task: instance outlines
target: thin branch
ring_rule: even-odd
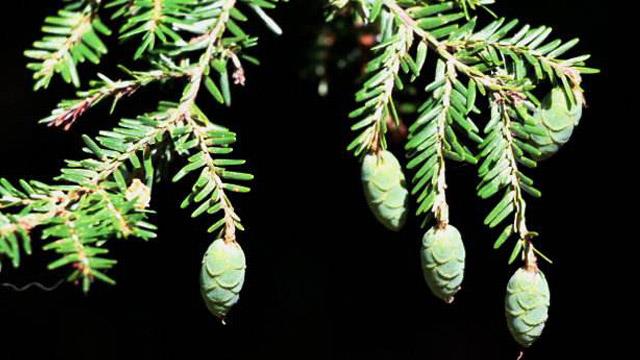
[[[218,173],[219,170],[215,163],[213,158],[210,154],[207,144],[207,137],[204,130],[193,118],[190,117],[186,119],[192,127],[194,133],[198,141],[198,145],[201,151],[205,156],[206,165],[210,175],[216,185],[217,195],[216,201],[221,205],[224,215],[225,228],[224,230],[225,242],[231,242],[235,241],[236,226],[235,221],[239,218],[235,211],[224,189],[224,184],[222,179]]]
[[[520,92],[520,88],[505,84],[498,79],[487,75],[475,68],[466,64],[457,58],[453,53],[449,52],[446,43],[441,42],[429,32],[420,28],[415,20],[394,0],[384,0],[385,6],[400,19],[420,37],[433,49],[443,58],[445,62],[453,64],[457,70],[461,72],[478,83],[493,91],[499,91]]]
[[[436,138],[438,169],[437,181],[435,189],[436,194],[432,211],[434,213],[437,225],[440,229],[447,226],[449,222],[449,207],[446,198],[446,163],[444,151],[445,147],[445,136],[447,124],[447,116],[451,103],[451,95],[453,88],[452,82],[455,77],[455,69],[451,63],[446,64],[447,69],[445,75],[444,92],[442,96],[442,104],[443,108],[441,112],[438,116],[437,125],[437,133]]]
[[[557,73],[566,75],[572,83],[574,88],[579,88],[581,84],[582,80],[579,72],[571,66],[567,65],[566,60],[563,60],[547,56],[536,49],[531,49],[525,46],[519,46],[509,43],[501,41],[493,41],[466,39],[462,39],[460,40],[451,41],[446,43],[446,47],[454,49],[473,49],[479,46],[491,46],[500,49],[504,52],[508,51],[523,56],[531,56],[535,58],[540,62],[546,65]]]
[[[78,93],[78,99],[62,101],[55,110],[53,110],[51,115],[41,121],[49,126],[62,127],[65,131],[70,129],[74,124],[85,112],[105,99],[113,97],[114,105],[122,98],[132,95],[142,87],[154,82],[180,78],[188,75],[184,72],[167,70],[154,70],[147,72],[133,72],[134,79],[128,80],[112,80],[101,74],[98,75],[104,83],[102,86]]]

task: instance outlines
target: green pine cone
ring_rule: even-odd
[[[541,334],[548,318],[548,311],[550,303],[550,291],[547,282],[543,273],[539,270],[529,271],[523,268],[519,268],[511,278],[507,287],[507,293],[505,303],[505,309],[508,327],[513,337],[518,343],[524,347],[528,347],[533,344]]]
[[[219,318],[223,320],[232,306],[237,303],[239,297],[239,293],[243,285],[245,276],[246,263],[244,254],[240,246],[235,242],[225,243],[221,238],[213,242],[208,249],[203,258],[200,281],[202,295],[205,303],[210,312]]]
[[[432,227],[424,236],[422,242],[421,257],[421,261],[424,277],[433,294],[448,303],[452,302],[456,293],[460,290],[464,275],[465,259],[466,254],[460,233],[456,228],[450,225],[446,225],[443,229]]]
[[[364,157],[362,168],[362,180],[366,199],[371,210],[379,221],[387,228],[394,231],[398,231],[403,227],[406,220],[408,200],[408,192],[406,188],[405,177],[398,161],[392,153],[386,150],[380,151],[378,155],[374,154],[369,154]]]
[[[532,138],[537,145],[542,154],[537,157],[539,161],[550,157],[556,153],[562,145],[568,142],[576,126],[578,125],[582,115],[582,104],[579,98],[577,104],[570,109],[563,89],[559,87],[555,87],[544,99],[542,105],[534,115],[539,127],[545,132],[545,135],[533,135]]]

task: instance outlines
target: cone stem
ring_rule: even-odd
[[[526,243],[526,249],[527,247],[524,265],[525,270],[531,272],[537,272],[538,270],[537,262],[537,258],[535,254],[533,245],[530,239],[525,239]]]

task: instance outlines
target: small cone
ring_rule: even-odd
[[[505,301],[505,309],[508,327],[514,339],[525,348],[530,346],[538,339],[542,332],[548,317],[548,311],[550,304],[550,290],[544,274],[538,269],[532,270],[528,270],[524,268],[519,268],[509,281],[507,288],[507,293]]]
[[[231,242],[225,243],[222,239],[218,239],[211,244],[204,256],[202,262],[201,275],[200,279],[201,291],[205,304],[211,313],[223,321],[231,307],[236,304],[239,298],[239,293],[243,285],[245,276],[246,262],[244,254],[240,246],[235,242]]]
[[[362,180],[366,199],[371,210],[377,219],[387,228],[394,231],[399,231],[404,225],[406,219],[408,200],[408,192],[406,188],[405,177],[398,161],[393,154],[386,150],[375,154],[369,154],[364,157],[362,168]]]
[[[577,103],[570,108],[563,89],[556,86],[544,99],[542,105],[534,115],[536,121],[539,128],[544,131],[545,135],[535,135],[531,137],[542,154],[537,157],[538,160],[546,159],[552,156],[559,150],[561,146],[568,142],[575,128],[579,124],[582,114],[582,99],[578,98]]]
[[[423,237],[421,253],[421,260],[424,277],[433,294],[448,303],[452,302],[456,293],[460,290],[464,275],[465,260],[466,252],[459,231],[454,227],[450,225],[445,225],[444,228],[432,227]]]

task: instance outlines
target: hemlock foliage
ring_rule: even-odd
[[[206,100],[230,107],[233,85],[245,85],[244,65],[259,63],[250,53],[258,39],[243,29],[248,21],[259,21],[277,35],[283,31],[268,14],[280,0],[64,0],[61,10],[43,20],[42,37],[24,52],[33,75],[35,92],[60,79],[80,89],[73,98],[62,100],[41,123],[68,130],[99,102],[112,101],[112,108],[152,83],[176,83],[182,86],[181,94],[172,99],[157,99],[156,111],[120,120],[118,125],[93,137],[83,136],[85,159],[67,161],[59,176],[49,184],[34,180],[9,181],[0,177],[0,259],[19,267],[23,256],[31,253],[35,233],[43,239],[42,248],[57,254],[49,269],[67,268],[69,281],[80,283],[86,292],[95,280],[115,284],[108,272],[117,262],[107,254],[111,239],[134,237],[147,240],[156,237],[151,205],[154,184],[165,179],[193,184],[179,205],[194,217],[208,216],[215,241],[203,259],[202,292],[209,310],[222,319],[237,300],[244,280],[245,259],[235,234],[244,227],[233,205],[233,193],[250,192],[247,182],[253,179],[243,160],[231,155],[237,135],[198,107]],[[572,54],[579,40],[557,39],[548,26],[535,26],[500,17],[489,8],[496,0],[328,0],[328,21],[347,18],[377,31],[360,89],[355,95],[356,109],[349,114],[355,136],[347,148],[361,161],[366,198],[376,217],[389,229],[398,230],[405,224],[409,192],[415,197],[415,212],[426,231],[421,252],[425,280],[436,296],[450,303],[460,289],[464,273],[465,250],[460,232],[449,223],[446,174],[450,162],[461,162],[477,168],[477,196],[494,202],[483,223],[496,230],[495,249],[510,245],[509,263],[523,261],[508,285],[505,310],[509,328],[517,342],[528,348],[541,334],[546,321],[550,295],[546,279],[537,266],[537,256],[547,259],[533,242],[539,234],[529,229],[526,213],[529,198],[542,196],[527,171],[555,154],[569,140],[586,104],[581,76],[599,72],[585,64],[590,55]],[[105,40],[112,36],[135,47],[130,57],[141,70],[120,66],[126,76],[119,79],[99,73],[87,83],[77,70],[80,63],[99,64],[108,51]],[[404,176],[401,164],[390,151],[386,138],[408,118],[401,108],[403,95],[416,96],[414,89],[422,87],[404,146],[409,177]],[[176,173],[166,174],[163,165],[169,161],[183,163]]]
[[[422,103],[408,126],[408,138],[404,144],[407,159],[405,166],[413,174],[408,188],[416,200],[415,214],[421,218],[423,227],[430,226],[428,234],[449,229],[449,206],[446,200],[446,165],[451,162],[464,162],[477,167],[477,195],[483,199],[494,199],[492,208],[483,223],[498,230],[494,248],[511,245],[510,264],[521,258],[526,273],[538,274],[537,256],[547,259],[532,242],[539,233],[529,230],[526,214],[527,198],[542,196],[526,171],[556,153],[569,139],[579,122],[585,102],[581,76],[599,72],[585,64],[590,55],[571,54],[579,39],[557,39],[548,26],[535,26],[500,17],[490,10],[493,0],[329,0],[332,6],[327,20],[352,16],[354,25],[362,23],[377,28],[377,43],[372,47],[361,88],[355,95],[357,107],[351,114],[355,138],[348,147],[359,159],[389,158],[387,139],[390,127],[400,128],[402,120],[398,110],[403,92],[425,83],[424,92],[417,101]],[[450,258],[463,258],[464,249],[443,248],[442,252],[422,266],[434,270]],[[526,342],[518,341],[528,346],[539,336],[544,326],[545,317],[536,323]],[[439,284],[443,288],[457,288],[461,276],[444,276]],[[522,320],[510,307],[507,311],[510,319]],[[439,274],[458,273],[447,268]],[[440,287],[433,291],[441,298]],[[435,66],[425,66],[430,60]],[[529,312],[527,304],[520,304]],[[380,219],[385,225],[389,219]]]
[[[83,136],[86,159],[67,161],[59,176],[50,185],[34,180],[22,180],[13,183],[0,178],[0,260],[7,260],[17,268],[23,255],[31,253],[35,233],[44,239],[43,248],[58,254],[49,269],[68,268],[68,281],[80,282],[85,292],[95,280],[116,283],[107,273],[117,262],[108,255],[108,243],[115,238],[137,237],[147,240],[155,237],[156,226],[151,221],[152,210],[150,206],[154,184],[164,179],[192,183],[191,190],[179,206],[189,208],[192,216],[207,216],[211,219],[209,232],[228,243],[236,242],[236,231],[244,228],[232,202],[232,194],[251,191],[246,183],[254,178],[244,167],[245,161],[230,155],[237,138],[233,131],[217,123],[201,110],[198,104],[207,101],[230,105],[232,86],[244,84],[244,65],[258,63],[249,53],[258,39],[242,29],[247,21],[259,21],[274,30],[277,26],[267,13],[277,5],[277,0],[69,0],[57,14],[46,18],[42,38],[24,53],[29,59],[28,69],[33,70],[34,90],[45,89],[58,78],[77,87],[84,83],[78,72],[78,64],[88,61],[97,65],[107,52],[105,38],[116,35],[120,40],[137,44],[132,56],[144,70],[130,70],[121,65],[126,77],[117,79],[98,73],[85,90],[79,90],[75,98],[62,100],[50,115],[40,121],[48,125],[68,129],[99,102],[112,101],[113,107],[148,84],[174,82],[182,86],[182,93],[174,99],[158,99],[156,110],[133,118],[123,118],[115,128],[100,131],[96,137]],[[184,164],[176,174],[165,174],[163,164],[170,160]],[[109,27],[100,19],[108,19]]]

